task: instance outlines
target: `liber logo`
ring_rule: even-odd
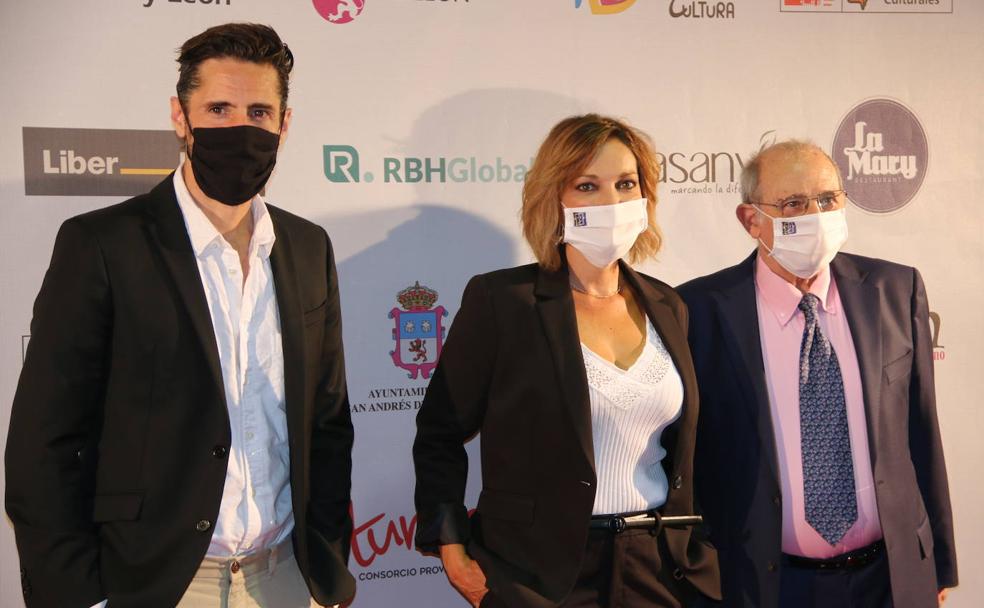
[[[351,22],[360,15],[364,8],[366,0],[313,0],[313,4],[318,13],[325,19],[331,23],[336,24],[343,24]]]
[[[587,0],[592,14],[613,14],[623,12],[632,6],[636,0]],[[578,9],[584,4],[584,0],[575,0],[575,8]]]

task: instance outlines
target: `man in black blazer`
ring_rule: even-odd
[[[149,193],[66,221],[57,235],[52,260],[35,304],[31,338],[13,406],[6,452],[6,508],[15,529],[25,602],[30,608],[109,606],[150,608],[180,605],[303,606],[340,604],[354,595],[354,581],[347,569],[352,431],[345,382],[337,279],[330,241],[321,227],[264,203],[260,195],[291,119],[286,103],[292,54],[270,27],[248,24],[227,24],[204,31],[182,46],[177,97],[172,98],[172,120],[189,153],[180,168]]]
[[[912,268],[837,251],[846,237],[843,184],[835,164],[815,145],[792,141],[761,150],[744,168],[738,219],[758,244],[758,250],[738,265],[686,283],[678,289],[691,310],[689,337],[700,389],[700,413],[695,460],[696,492],[720,555],[723,606],[764,608],[808,606],[926,608],[944,602],[945,589],[958,584],[949,493],[935,404],[932,349],[926,293],[918,272]]]

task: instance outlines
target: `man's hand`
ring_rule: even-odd
[[[949,589],[947,588],[943,588],[938,591],[938,606],[942,607],[947,597]]]
[[[489,591],[486,585],[486,578],[477,562],[469,557],[466,552],[463,544],[440,545],[440,556],[447,576],[451,584],[472,606],[477,608],[484,597]]]

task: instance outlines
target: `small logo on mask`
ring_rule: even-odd
[[[785,222],[785,221],[781,223],[782,233],[784,235],[795,235],[797,232],[796,222]]]
[[[573,215],[574,227],[582,227],[587,226],[587,222],[586,213],[582,212],[574,212]]]

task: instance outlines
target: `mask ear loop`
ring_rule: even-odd
[[[760,238],[756,238],[757,242],[763,246],[767,251],[769,257],[774,257],[773,253],[774,249],[767,246]],[[750,203],[756,211],[764,216],[768,217],[771,225],[773,218],[760,209],[755,203]]]
[[[564,243],[564,239],[566,220],[565,210],[566,208],[562,202],[559,202],[559,220],[555,231],[556,245],[560,245]]]

